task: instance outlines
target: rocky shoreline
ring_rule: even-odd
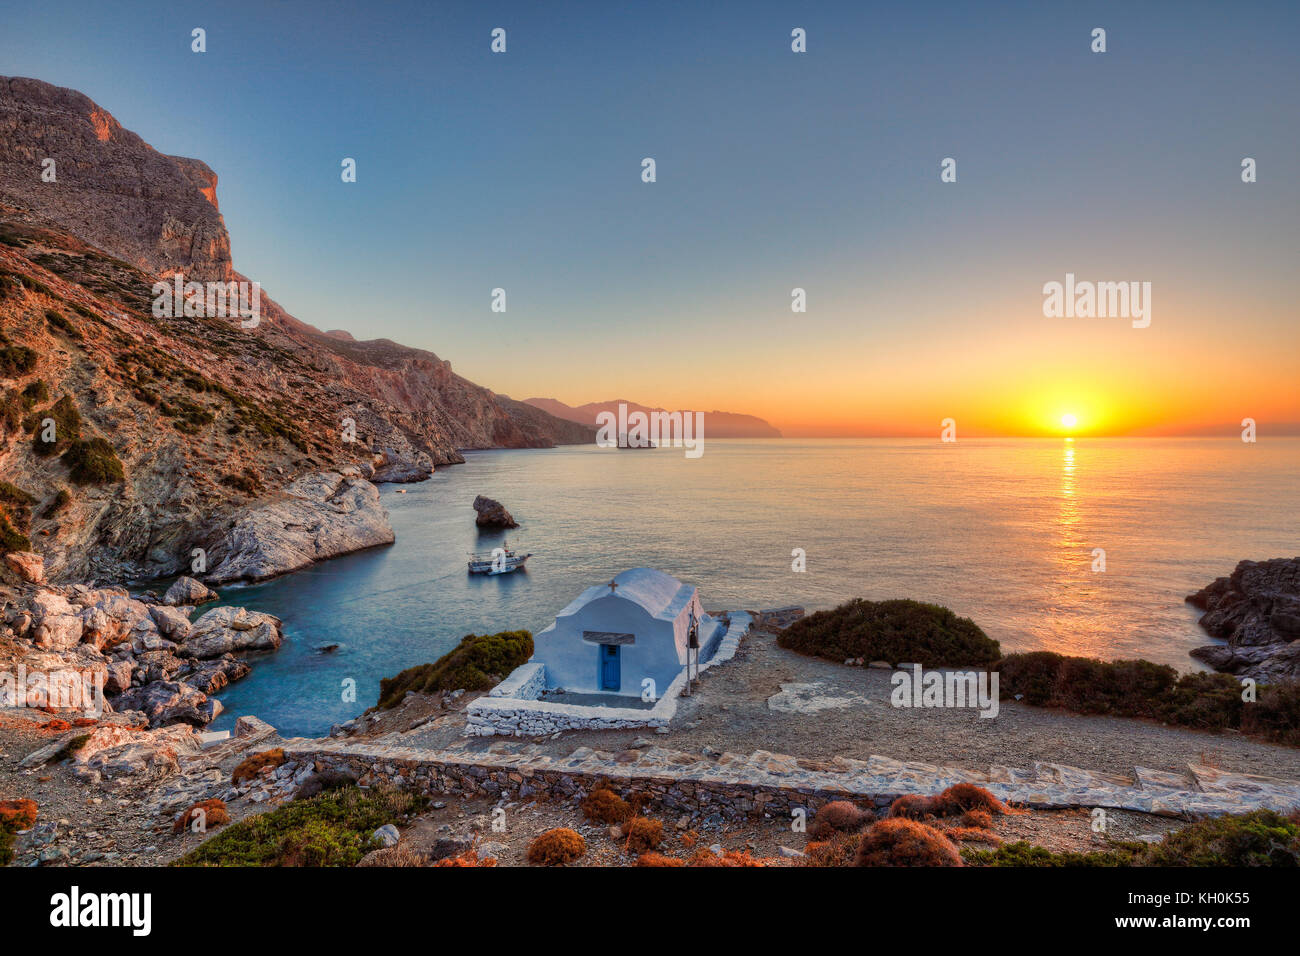
[[[197,608],[184,600],[212,601],[217,595],[190,577],[178,580],[161,600],[151,593],[133,599],[125,588],[45,585],[37,575],[34,581],[0,588],[4,601],[3,624],[0,628],[0,667],[17,677],[0,690],[0,706],[25,706],[83,714],[96,720],[112,716],[122,726],[159,730],[180,723],[199,730],[210,724],[223,709],[213,695],[250,672],[250,665],[236,655],[278,649],[284,639],[280,620],[271,615],[228,606],[209,610],[190,621]]]
[[[1192,649],[1191,655],[1217,670],[1263,682],[1300,679],[1300,557],[1272,559],[1260,562],[1242,560],[1229,576],[1220,578],[1185,599],[1204,613],[1198,622],[1210,635],[1226,642]]]

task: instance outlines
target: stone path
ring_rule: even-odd
[[[613,754],[582,747],[565,756],[548,755],[539,745],[500,740],[483,751],[457,744],[439,751],[376,743],[296,739],[284,742],[286,753],[299,760],[319,760],[331,765],[345,764],[380,779],[406,782],[433,775],[446,784],[448,778],[494,781],[497,790],[514,791],[528,779],[531,794],[547,788],[546,783],[560,778],[611,779],[632,786],[649,784],[653,791],[709,792],[712,803],[729,790],[748,797],[765,794],[758,806],[795,806],[848,797],[883,805],[904,794],[933,794],[957,782],[977,783],[1008,802],[1035,808],[1102,807],[1168,815],[1204,816],[1266,808],[1284,811],[1300,807],[1300,782],[1242,773],[1230,773],[1192,763],[1183,774],[1137,767],[1131,775],[1097,773],[1061,764],[1037,762],[1025,769],[997,766],[978,771],[873,756],[864,761],[839,758],[812,760],[762,751],[747,755],[728,753],[690,754],[649,745]],[[740,799],[752,809],[754,800]]]

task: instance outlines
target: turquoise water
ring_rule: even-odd
[[[438,657],[470,632],[544,628],[579,591],[632,566],[654,566],[698,585],[706,608],[829,607],[851,597],[908,597],[942,603],[973,619],[1009,650],[1042,648],[1106,658],[1143,657],[1190,670],[1189,648],[1207,642],[1182,598],[1246,559],[1300,554],[1300,440],[1084,440],[931,441],[926,440],[708,441],[704,457],[687,460],[680,449],[624,451],[591,446],[466,453],[466,464],[439,470],[427,483],[380,487],[398,539],[389,547],[343,557],[261,585],[223,590],[224,600],[281,616],[288,636],[279,653],[256,657],[252,674],[220,696],[228,710],[213,726],[228,729],[239,714],[256,714],[290,735],[318,734],[375,703],[380,678]],[[492,549],[505,536],[477,532],[471,502],[480,493],[502,500],[522,526],[509,534],[511,545],[535,553],[524,572],[490,578],[466,574],[467,552]],[[807,571],[790,570],[794,548],[807,551]],[[1106,550],[1106,572],[1092,572],[1094,547]],[[357,702],[343,701],[344,680],[356,680]],[[330,655],[314,649],[329,641],[343,645]]]

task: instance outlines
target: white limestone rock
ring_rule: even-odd
[[[363,479],[329,471],[306,475],[287,485],[279,497],[246,511],[213,553],[220,561],[208,578],[215,583],[243,580],[259,581],[302,568],[323,559],[394,542],[394,533],[375,486]]]

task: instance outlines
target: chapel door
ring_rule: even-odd
[[[600,658],[601,690],[606,691],[612,691],[617,692],[621,686],[620,645],[601,644],[600,649]]]

